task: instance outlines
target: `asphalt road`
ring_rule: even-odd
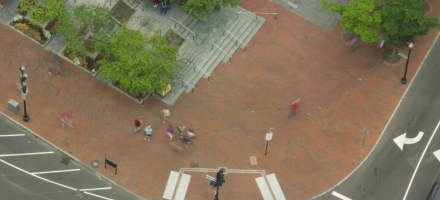
[[[80,199],[95,200],[137,200],[141,198],[116,185],[83,164],[77,162],[73,159],[69,159],[67,165],[60,162],[65,154],[47,142],[34,135],[0,113],[0,200],[76,200]],[[31,155],[16,155],[19,154],[27,154],[29,153],[35,153]],[[84,193],[77,191],[82,189]]]
[[[355,172],[339,185],[331,189],[321,196],[313,198],[319,200],[398,200],[425,200],[433,182],[440,181],[439,171],[440,169],[440,161],[434,156],[433,152],[440,150],[440,128],[434,133],[435,129],[439,123],[440,119],[440,55],[440,41],[436,40],[432,47],[415,79],[395,112],[376,147],[371,154],[359,168]],[[420,131],[424,132],[421,140],[413,144],[404,144],[402,151],[393,139],[407,132],[406,138],[414,138],[418,135]],[[338,197],[334,195],[334,191],[344,196]],[[415,175],[411,185],[410,185],[414,172]],[[430,143],[429,142],[433,134],[435,134]],[[408,195],[404,197],[408,189]],[[417,167],[421,158],[420,164],[418,168]]]

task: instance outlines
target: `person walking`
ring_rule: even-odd
[[[290,113],[289,118],[297,114],[297,109],[298,109],[300,105],[299,101],[301,100],[299,99],[295,101],[290,105]]]
[[[144,140],[150,141],[152,132],[152,130],[150,126],[151,125],[148,125],[145,130],[146,138],[145,136]]]
[[[174,132],[174,130],[171,124],[169,124],[166,130],[166,134],[170,137],[170,140],[172,140]]]
[[[61,117],[61,122],[62,126],[66,125],[71,128],[73,128],[73,121],[71,115],[63,111],[61,113],[60,119]]]
[[[160,9],[160,13],[161,15],[165,15],[167,11],[168,7],[170,3],[169,0],[162,0],[161,6]]]
[[[352,39],[349,43],[350,47],[350,51],[352,51],[358,46],[360,42],[360,38],[358,37],[356,37]]]
[[[184,143],[186,149],[189,149],[189,146],[188,145],[192,143],[192,141],[189,135],[187,134],[182,134],[182,136],[180,136],[180,139],[182,143]]]
[[[134,133],[139,132],[141,128],[141,122],[140,117],[137,117],[134,121],[135,128],[134,129]]]
[[[182,137],[183,134],[183,130],[184,132],[185,128],[182,124],[179,124],[176,128],[178,132]]]
[[[164,115],[164,119],[163,123],[165,123],[165,121],[169,121],[170,115],[170,110],[166,107],[160,112]]]

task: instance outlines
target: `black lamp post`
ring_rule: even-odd
[[[401,81],[402,84],[406,84],[407,82],[406,76],[407,72],[408,65],[410,57],[410,55],[411,51],[414,46],[413,42],[412,44],[411,42],[409,45],[409,51],[406,65],[405,69],[404,76],[401,80]]]
[[[23,91],[22,96],[24,103],[24,113],[23,120],[24,122],[28,122],[29,120],[29,116],[27,115],[26,104],[25,95],[26,95],[28,91],[27,83],[28,82],[24,81],[20,84],[22,85],[22,89]]]

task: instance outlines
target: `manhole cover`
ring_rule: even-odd
[[[94,168],[98,168],[100,166],[100,162],[97,160],[95,160],[91,162],[91,166]]]

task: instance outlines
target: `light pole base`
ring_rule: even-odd
[[[29,116],[28,115],[24,115],[23,117],[23,121],[26,122],[30,121],[29,120]]]
[[[407,79],[406,78],[402,78],[401,81],[402,84],[406,84],[407,83]]]

